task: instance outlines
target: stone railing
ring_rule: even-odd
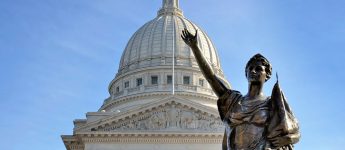
[[[117,92],[114,95],[113,93],[112,99],[114,99],[125,96],[135,94],[147,92],[159,91],[160,92],[168,91],[172,91],[172,85],[170,84],[161,84],[157,85],[152,85],[140,86],[132,88],[124,89],[123,91]],[[213,93],[212,89],[211,89],[204,87],[192,85],[176,84],[175,85],[175,91],[182,92],[194,92],[199,93],[212,95]]]

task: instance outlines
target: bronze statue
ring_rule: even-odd
[[[265,96],[262,90],[265,82],[270,79],[272,72],[272,67],[268,60],[260,54],[257,54],[250,59],[246,65],[245,72],[249,85],[247,94],[243,95],[239,92],[234,90],[227,86],[220,78],[216,76],[212,69],[202,54],[197,43],[197,30],[194,36],[186,29],[184,29],[181,36],[186,44],[190,46],[193,52],[197,62],[203,74],[211,86],[214,92],[219,98],[217,102],[219,114],[226,127],[223,144],[223,150],[293,150],[293,145],[299,141],[300,136],[298,123],[291,110],[282,91],[281,90],[277,81],[272,91],[272,95],[269,97]]]

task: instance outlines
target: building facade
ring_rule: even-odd
[[[216,104],[217,98],[203,76],[191,50],[182,40],[181,33],[184,28],[194,32],[198,29],[198,44],[209,63],[219,78],[224,78],[217,52],[212,42],[203,30],[185,17],[180,9],[178,0],[163,0],[162,7],[157,13],[157,17],[143,25],[130,39],[121,57],[118,73],[109,85],[109,96],[97,112],[88,112],[85,119],[74,119],[73,135],[61,135],[67,150],[153,150],[157,149],[176,150],[220,150],[224,132],[224,128],[218,113]]]

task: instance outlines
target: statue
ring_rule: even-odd
[[[167,120],[167,127],[173,128],[176,127],[180,127],[179,120],[180,122],[180,111],[179,109],[174,106],[176,105],[172,105],[172,107],[171,108],[167,110],[166,114],[168,122]]]
[[[275,84],[270,97],[265,96],[262,91],[264,83],[271,78],[272,68],[268,60],[260,54],[257,54],[250,59],[246,65],[245,72],[249,85],[247,95],[242,95],[241,93],[230,88],[221,78],[217,77],[201,52],[197,43],[197,30],[194,36],[186,29],[184,29],[181,36],[185,43],[191,47],[197,62],[203,74],[209,83],[215,93],[219,98],[217,102],[219,114],[226,127],[223,142],[223,150],[293,150],[293,145],[299,141],[300,136],[298,123],[291,110],[282,91],[281,90],[278,81]]]

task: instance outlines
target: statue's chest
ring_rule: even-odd
[[[238,104],[236,104],[230,116],[230,120],[232,123],[239,124],[245,124],[243,123],[249,124],[253,124],[259,126],[260,126],[264,125],[267,121],[269,117],[269,108],[267,105],[267,101],[249,102],[251,103],[239,101]]]

